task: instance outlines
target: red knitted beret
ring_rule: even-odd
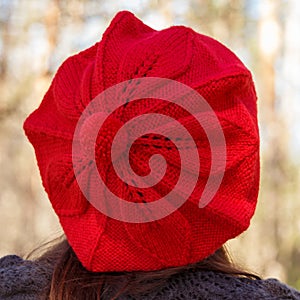
[[[124,11],[117,14],[103,35],[102,40],[91,47],[67,59],[58,70],[40,106],[25,121],[24,130],[34,148],[43,184],[68,240],[82,264],[89,270],[97,272],[110,271],[155,270],[198,262],[213,253],[228,240],[235,237],[248,228],[256,206],[259,184],[259,138],[257,120],[256,94],[251,74],[234,53],[217,41],[183,26],[175,26],[159,31],[153,29],[144,24],[131,13]],[[175,118],[190,131],[199,152],[200,169],[197,184],[191,195],[178,209],[164,217],[152,222],[128,222],[109,217],[89,202],[79,186],[72,162],[72,146],[75,130],[82,113],[91,101],[102,92],[119,83],[144,77],[167,78],[182,83],[191,88],[204,98],[213,110],[221,126],[226,143],[226,165],[220,186],[211,201],[204,208],[199,208],[198,201],[211,173],[211,151],[207,137],[201,126],[194,123],[193,116],[187,116],[187,112],[171,105],[159,106],[159,99],[146,99],[139,103],[130,102],[119,110],[112,112],[113,118],[107,118],[98,134],[95,152],[97,167],[107,186],[126,201],[139,202],[157,200],[171,190],[179,175],[181,166],[178,150],[171,141],[162,136],[150,133],[139,138],[132,146],[130,152],[130,164],[137,174],[143,175],[149,171],[149,160],[153,154],[160,154],[167,159],[167,175],[162,181],[151,188],[141,188],[123,183],[111,167],[107,152],[115,134],[126,122],[136,116],[153,111]],[[94,177],[89,175],[89,160],[81,158],[81,176],[88,186],[93,186]],[[182,140],[182,157],[189,157],[189,147]],[[83,136],[82,148],[89,148],[89,136]],[[91,118],[87,126],[92,127],[98,122]]]

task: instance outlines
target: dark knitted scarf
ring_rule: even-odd
[[[189,271],[171,277],[164,286],[148,294],[138,298],[145,300],[165,300],[202,299],[206,300],[223,299],[245,300],[250,299],[254,299],[261,300],[266,299],[270,300],[279,299],[300,299],[300,292],[299,292],[275,279],[259,280],[253,280],[246,278],[239,278],[224,274],[210,271]],[[49,286],[51,279],[51,269],[47,266],[40,263],[21,259],[20,257],[13,255],[9,255],[0,259],[0,299],[25,300],[40,299],[43,293]],[[119,298],[121,300],[137,300],[137,298],[129,296],[124,296]]]

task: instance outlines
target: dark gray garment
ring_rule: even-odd
[[[189,270],[171,277],[165,285],[146,295],[139,297],[123,296],[118,299],[122,300],[136,299],[151,300],[164,300],[203,299],[207,300],[228,299],[241,300],[254,299],[261,300],[266,299],[270,300],[277,299],[300,299],[300,293],[294,289],[286,285],[275,279],[259,280],[254,280],[246,278],[239,278],[212,271],[195,271]],[[9,255],[0,259],[0,299],[25,300],[40,299],[44,291],[47,291],[50,284],[52,270],[45,264],[22,259],[14,255]]]

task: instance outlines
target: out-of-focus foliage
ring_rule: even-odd
[[[234,50],[253,72],[259,99],[259,113],[261,136],[261,151],[262,173],[261,189],[257,211],[249,230],[238,238],[229,243],[234,255],[247,266],[265,276],[275,276],[300,289],[300,192],[299,160],[300,140],[300,121],[298,117],[300,110],[300,37],[298,33],[300,26],[300,2],[296,0],[172,0],[142,0],[138,1],[76,0],[0,0],[0,171],[0,233],[1,239],[0,256],[9,253],[24,254],[43,241],[55,236],[60,230],[57,219],[52,210],[42,187],[35,161],[33,150],[25,138],[22,129],[22,124],[28,113],[38,106],[52,79],[54,72],[66,57],[93,44],[99,40],[110,19],[120,10],[125,9],[133,11],[149,25],[157,29],[174,24],[185,24],[200,32],[213,36]]]

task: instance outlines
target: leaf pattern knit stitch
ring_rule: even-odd
[[[171,277],[164,286],[152,292],[137,298],[129,295],[120,297],[119,300],[161,300],[178,300],[191,299],[198,300],[202,299],[207,300],[229,299],[242,300],[252,299],[262,300],[266,299],[271,300],[282,300],[287,299],[296,300],[300,299],[300,293],[296,290],[286,285],[275,279],[259,280],[253,280],[245,278],[239,278],[228,275],[210,271],[192,271],[190,270]],[[22,259],[15,255],[9,255],[0,259],[0,299],[25,300],[43,299],[42,293],[48,289],[51,279],[51,268],[47,265],[32,261]]]

